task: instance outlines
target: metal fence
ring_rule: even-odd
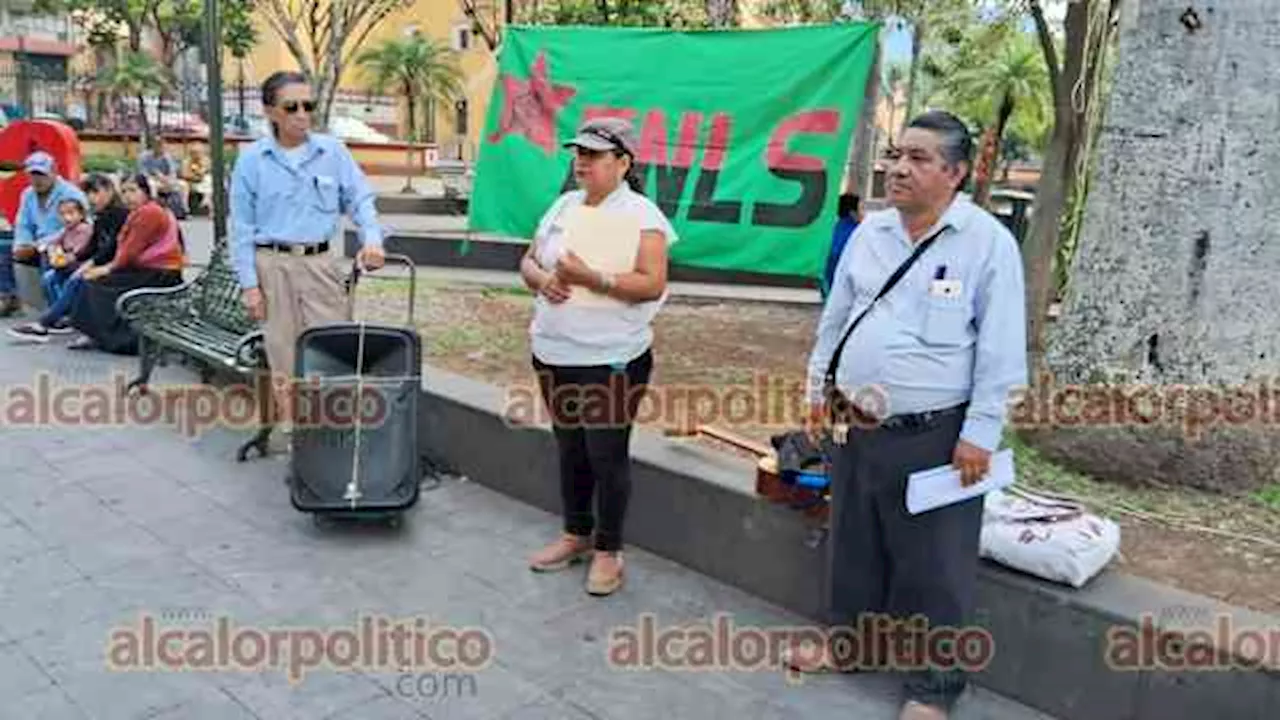
[[[8,120],[23,118],[46,118],[59,120],[78,130],[137,132],[158,127],[167,134],[207,134],[207,85],[203,82],[172,82],[165,92],[139,95],[113,92],[95,73],[71,72],[59,65],[27,62],[0,63],[0,108]],[[140,108],[146,111],[145,124]]]

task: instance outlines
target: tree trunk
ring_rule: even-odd
[[[913,22],[912,39],[912,50],[909,71],[905,111],[902,120],[902,127],[899,134],[905,131],[905,126],[912,120],[915,109],[915,98],[925,26],[925,20],[917,19]]]
[[[1064,23],[1066,32],[1064,64],[1060,72],[1056,67],[1055,52],[1048,43],[1042,11],[1038,3],[1032,6],[1049,66],[1054,94],[1055,122],[1051,141],[1045,156],[1031,223],[1023,246],[1024,272],[1026,282],[1029,361],[1033,379],[1039,373],[1044,353],[1047,312],[1054,299],[1054,262],[1060,238],[1061,216],[1069,190],[1073,184],[1080,151],[1078,120],[1087,108],[1076,114],[1072,104],[1073,89],[1081,75],[1088,32],[1090,1],[1069,3]],[[1083,88],[1086,102],[1092,88]]]
[[[140,144],[141,149],[142,143],[151,136],[151,130],[145,107],[145,103],[143,94],[139,93],[135,96],[139,104],[139,114],[141,127]]]
[[[736,23],[737,9],[737,0],[706,0],[706,10],[710,26],[718,28],[731,27]]]
[[[855,133],[846,174],[845,182],[849,192],[861,195],[864,200],[871,197],[871,187],[864,187],[873,176],[876,127],[876,111],[880,94],[881,50],[880,40],[877,36],[873,63],[865,89],[859,121]]]
[[[238,64],[238,72],[239,76],[238,81],[238,117],[242,125],[245,117],[246,97],[244,59],[240,58]]]
[[[416,139],[416,112],[417,100],[415,94],[406,82],[405,92],[407,103],[407,113],[408,141],[413,143]]]
[[[980,206],[987,206],[991,190],[999,164],[1003,134],[1014,109],[1014,100],[1007,91],[1002,100],[995,124],[984,134],[978,171],[975,175],[975,184],[973,201]]]

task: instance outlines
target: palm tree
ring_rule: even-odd
[[[1038,124],[1049,110],[1051,101],[1049,78],[1040,49],[1028,35],[1015,32],[999,45],[995,53],[974,55],[972,61],[957,69],[945,83],[945,93],[952,98],[980,99],[983,106],[980,119],[985,127],[974,172],[975,183],[973,196],[975,203],[984,204],[989,196],[991,179],[998,164],[999,154],[1010,119],[1016,111],[1026,113],[1028,118]]]
[[[463,94],[463,77],[458,65],[456,53],[444,43],[416,33],[404,39],[392,38],[358,55],[357,62],[371,78],[373,92],[381,93],[392,86],[406,99],[408,139],[412,141],[420,140],[417,121],[419,108],[433,100],[448,104],[455,98]],[[412,177],[408,177],[403,192],[413,192]],[[412,164],[412,148],[408,152],[410,167]]]
[[[149,96],[158,98],[162,93],[170,89],[172,85],[168,70],[148,54],[143,52],[127,52],[112,65],[103,70],[98,76],[98,84],[106,92],[113,96],[118,104],[120,100],[126,97],[137,100],[143,139],[151,136],[150,122],[147,116],[145,98]]]

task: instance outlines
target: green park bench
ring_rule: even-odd
[[[219,371],[255,381],[257,386],[260,428],[255,435],[238,449],[237,460],[244,462],[255,448],[261,458],[267,455],[267,442],[273,428],[270,387],[266,382],[268,367],[262,328],[249,317],[243,305],[238,280],[227,259],[225,238],[215,240],[209,264],[193,279],[173,287],[135,289],[124,294],[117,300],[117,310],[138,335],[139,375],[126,387],[126,394],[136,389],[145,394],[154,368],[176,354],[186,363],[198,368],[202,384],[208,384]]]

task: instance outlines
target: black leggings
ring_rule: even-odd
[[[534,358],[533,362],[544,400],[551,416],[559,453],[560,480],[565,532],[580,537],[594,536],[594,548],[603,551],[621,550],[624,520],[630,495],[630,466],[629,443],[632,425],[650,377],[653,363],[652,350],[647,351],[623,367],[604,366],[549,366]],[[593,513],[593,499],[598,503],[598,513]]]

